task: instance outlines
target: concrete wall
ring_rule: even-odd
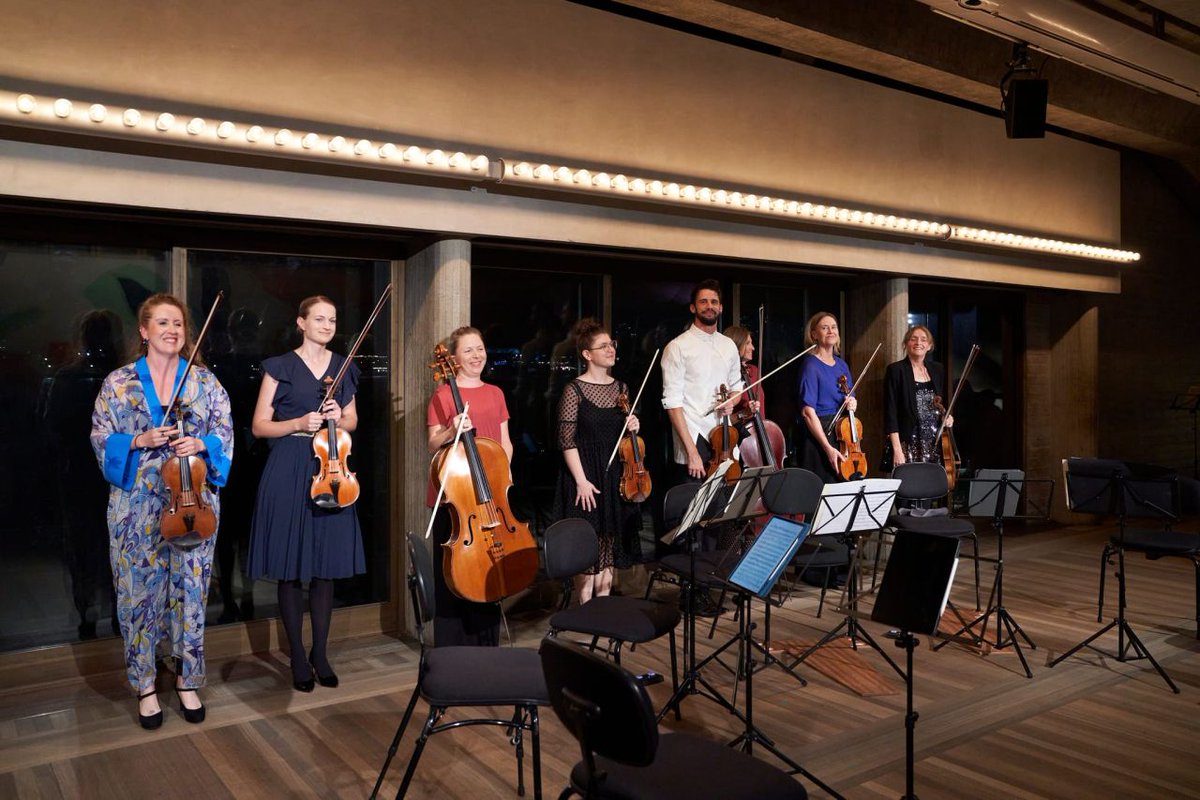
[[[12,88],[217,115],[356,133],[384,132],[410,143],[443,145],[834,201],[1105,243],[1120,242],[1118,158],[1113,151],[1052,135],[1043,141],[1008,141],[997,119],[798,64],[557,0],[358,0],[350,4],[263,0],[251,3],[131,2],[0,0],[0,82]]]

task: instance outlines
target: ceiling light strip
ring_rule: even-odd
[[[501,179],[506,182],[541,186],[562,190],[734,212],[789,219],[795,219],[859,229],[868,229],[933,239],[946,239],[950,232],[950,226],[932,221],[764,195],[633,176],[544,164],[504,161]]]
[[[1138,262],[1139,252],[965,226],[787,198],[572,167],[490,158],[483,154],[445,151],[345,135],[293,130],[289,128],[76,101],[0,90],[0,122],[52,130],[73,130],[90,135],[361,166],[399,172],[435,174],[473,181],[494,180],[543,188],[791,220],[912,237],[1118,263]]]
[[[568,191],[783,218],[937,240],[946,240],[1013,250],[1044,252],[1050,254],[1121,263],[1137,262],[1141,256],[1135,252],[1092,245],[956,225],[938,221],[905,217],[892,214],[709,187],[701,187],[656,179],[523,161],[512,162],[505,160],[501,170],[502,181]]]
[[[489,159],[484,155],[402,145],[355,136],[295,130],[288,128],[134,108],[36,96],[31,94],[0,91],[0,122],[57,130],[75,130],[85,134],[298,159],[313,160],[404,172],[446,175],[462,179],[480,181],[489,177]]]

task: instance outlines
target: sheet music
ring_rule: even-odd
[[[811,528],[810,523],[799,523],[779,517],[773,517],[749,548],[730,575],[729,581],[761,597],[767,595],[783,570],[793,557]]]

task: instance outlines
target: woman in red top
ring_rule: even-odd
[[[481,377],[487,362],[487,352],[479,330],[465,325],[455,330],[446,341],[446,347],[458,362],[460,368],[455,381],[468,412],[458,415],[448,384],[441,384],[431,398],[427,412],[428,446],[431,454],[453,442],[461,418],[463,431],[475,430],[477,436],[492,439],[500,444],[511,462],[513,450],[508,428],[509,415],[503,393],[498,387],[483,382]],[[463,645],[499,645],[500,608],[498,603],[476,603],[462,599],[449,590],[442,571],[441,547],[435,549],[435,587],[434,646]],[[449,509],[443,505],[436,510],[433,531],[436,545],[445,545],[453,531]],[[426,504],[433,508],[438,488],[431,480]]]

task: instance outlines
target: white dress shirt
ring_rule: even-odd
[[[667,344],[664,350],[661,363],[663,379],[663,409],[682,408],[689,433],[694,443],[697,436],[705,437],[718,422],[717,414],[709,412],[717,402],[717,392],[722,383],[732,392],[742,387],[740,356],[736,344],[722,333],[707,333],[693,324],[684,332]],[[682,464],[687,463],[687,452],[682,442],[674,435],[675,462]]]

